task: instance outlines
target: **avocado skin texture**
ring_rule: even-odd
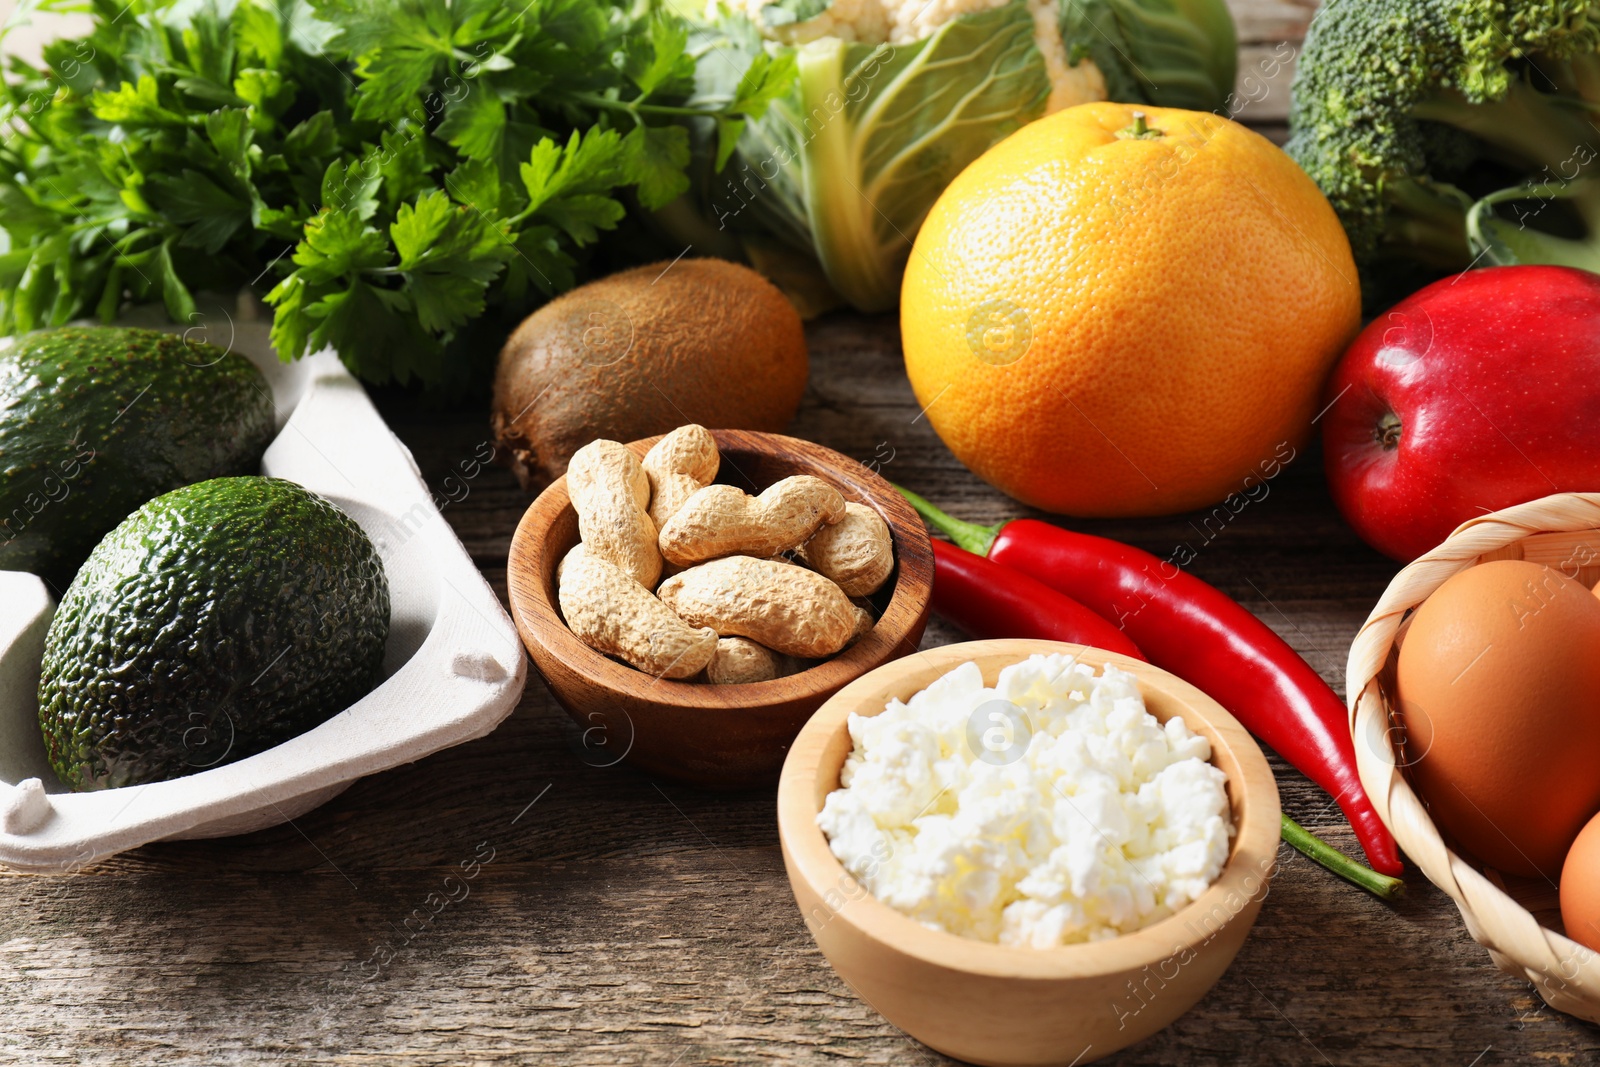
[[[47,634],[39,691],[40,721],[49,760],[62,781],[74,790],[102,789],[174,778],[261,752],[334,716],[370,691],[379,678],[389,626],[390,594],[382,562],[365,533],[337,506],[287,480],[254,476],[210,480],[155,498],[126,519],[96,547],[65,594]]]
[[[31,571],[63,588],[100,538],[146,501],[173,489],[217,476],[255,473],[274,432],[274,405],[263,374],[242,355],[159,331],[102,327],[69,327],[25,335],[0,355],[0,569]]]

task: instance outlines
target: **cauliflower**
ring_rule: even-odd
[[[773,23],[764,12],[768,7],[779,7],[779,0],[735,0],[736,7],[771,39],[794,46],[828,38],[869,45],[907,45],[919,41],[960,16],[1002,8],[1014,0],[835,0],[810,19]],[[1033,37],[1051,86],[1045,109],[1047,114],[1080,103],[1107,99],[1106,82],[1092,59],[1071,63],[1060,29],[1057,4],[1052,0],[1023,0],[1034,25]],[[719,0],[711,0],[713,12]]]

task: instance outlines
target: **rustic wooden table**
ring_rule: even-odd
[[[515,714],[492,736],[359,783],[325,806],[277,829],[225,840],[151,845],[67,878],[0,874],[0,1063],[238,1063],[549,1064],[950,1063],[904,1036],[850,992],[817,951],[790,896],[778,850],[772,791],[720,796],[654,781],[589,748],[535,678]],[[1256,928],[1229,973],[1195,1009],[1165,1031],[1105,1062],[1120,1064],[1411,1064],[1588,1063],[1600,1058],[1600,1031],[1543,1007],[1526,983],[1500,974],[1467,935],[1449,899],[1413,873],[1405,901],[1390,907],[1344,884],[1286,847]],[[1342,692],[1345,649],[1395,567],[1359,543],[1330,506],[1314,448],[1230,523],[1205,525],[1195,517],[1079,524],[1165,556],[1183,542],[1196,549],[1193,571],[1253,608]],[[864,460],[965,518],[995,522],[1015,507],[961,468],[933,435],[902,376],[893,319],[832,316],[811,326],[812,384],[793,432]],[[1238,0],[1247,120],[1280,137],[1292,57],[1314,2]],[[460,496],[460,464],[473,458],[487,434],[482,411],[433,413],[402,397],[383,396],[380,405],[440,495]],[[501,596],[509,536],[528,500],[505,471],[487,468],[444,513]],[[1326,796],[1274,756],[1285,811],[1351,853],[1355,841]],[[935,620],[927,645],[958,637]]]

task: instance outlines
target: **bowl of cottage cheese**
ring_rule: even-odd
[[[779,822],[786,867],[806,924],[841,977],[896,1026],[941,1052],[982,1065],[1086,1064],[1153,1033],[1186,1011],[1219,979],[1245,939],[1267,890],[1279,837],[1277,788],[1258,746],[1223,708],[1189,684],[1150,665],[1112,653],[1043,641],[997,640],[945,646],[886,664],[840,691],[812,717],[790,750],[779,785]]]

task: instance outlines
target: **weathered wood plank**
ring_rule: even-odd
[[[290,825],[235,839],[153,845],[72,878],[0,876],[0,1063],[256,1063],[539,1064],[946,1063],[903,1037],[849,992],[817,953],[791,900],[777,847],[771,793],[723,796],[652,782],[624,767],[586,766],[573,728],[535,682],[515,715],[493,736],[359,783],[341,797]],[[1232,970],[1200,1006],[1166,1031],[1109,1062],[1127,1064],[1332,1062],[1347,1065],[1589,1061],[1600,1052],[1596,1031],[1537,1006],[1526,984],[1499,974],[1467,936],[1447,898],[1413,875],[1408,900],[1390,909],[1286,850],[1256,930]],[[1338,687],[1345,647],[1394,567],[1356,542],[1329,506],[1311,455],[1202,547],[1194,570],[1252,605]],[[1016,507],[962,470],[928,428],[902,379],[893,321],[840,316],[813,325],[814,381],[795,431],[867,461],[968,517],[993,522]],[[510,533],[527,499],[502,469],[482,472],[445,512],[498,587]],[[383,396],[384,410],[439,490],[484,437],[479,413],[430,413],[401,397]],[[1274,757],[1286,809],[1346,851],[1355,843],[1324,795]],[[1181,517],[1081,524],[1161,553],[1200,535]],[[930,644],[958,636],[936,622]]]

